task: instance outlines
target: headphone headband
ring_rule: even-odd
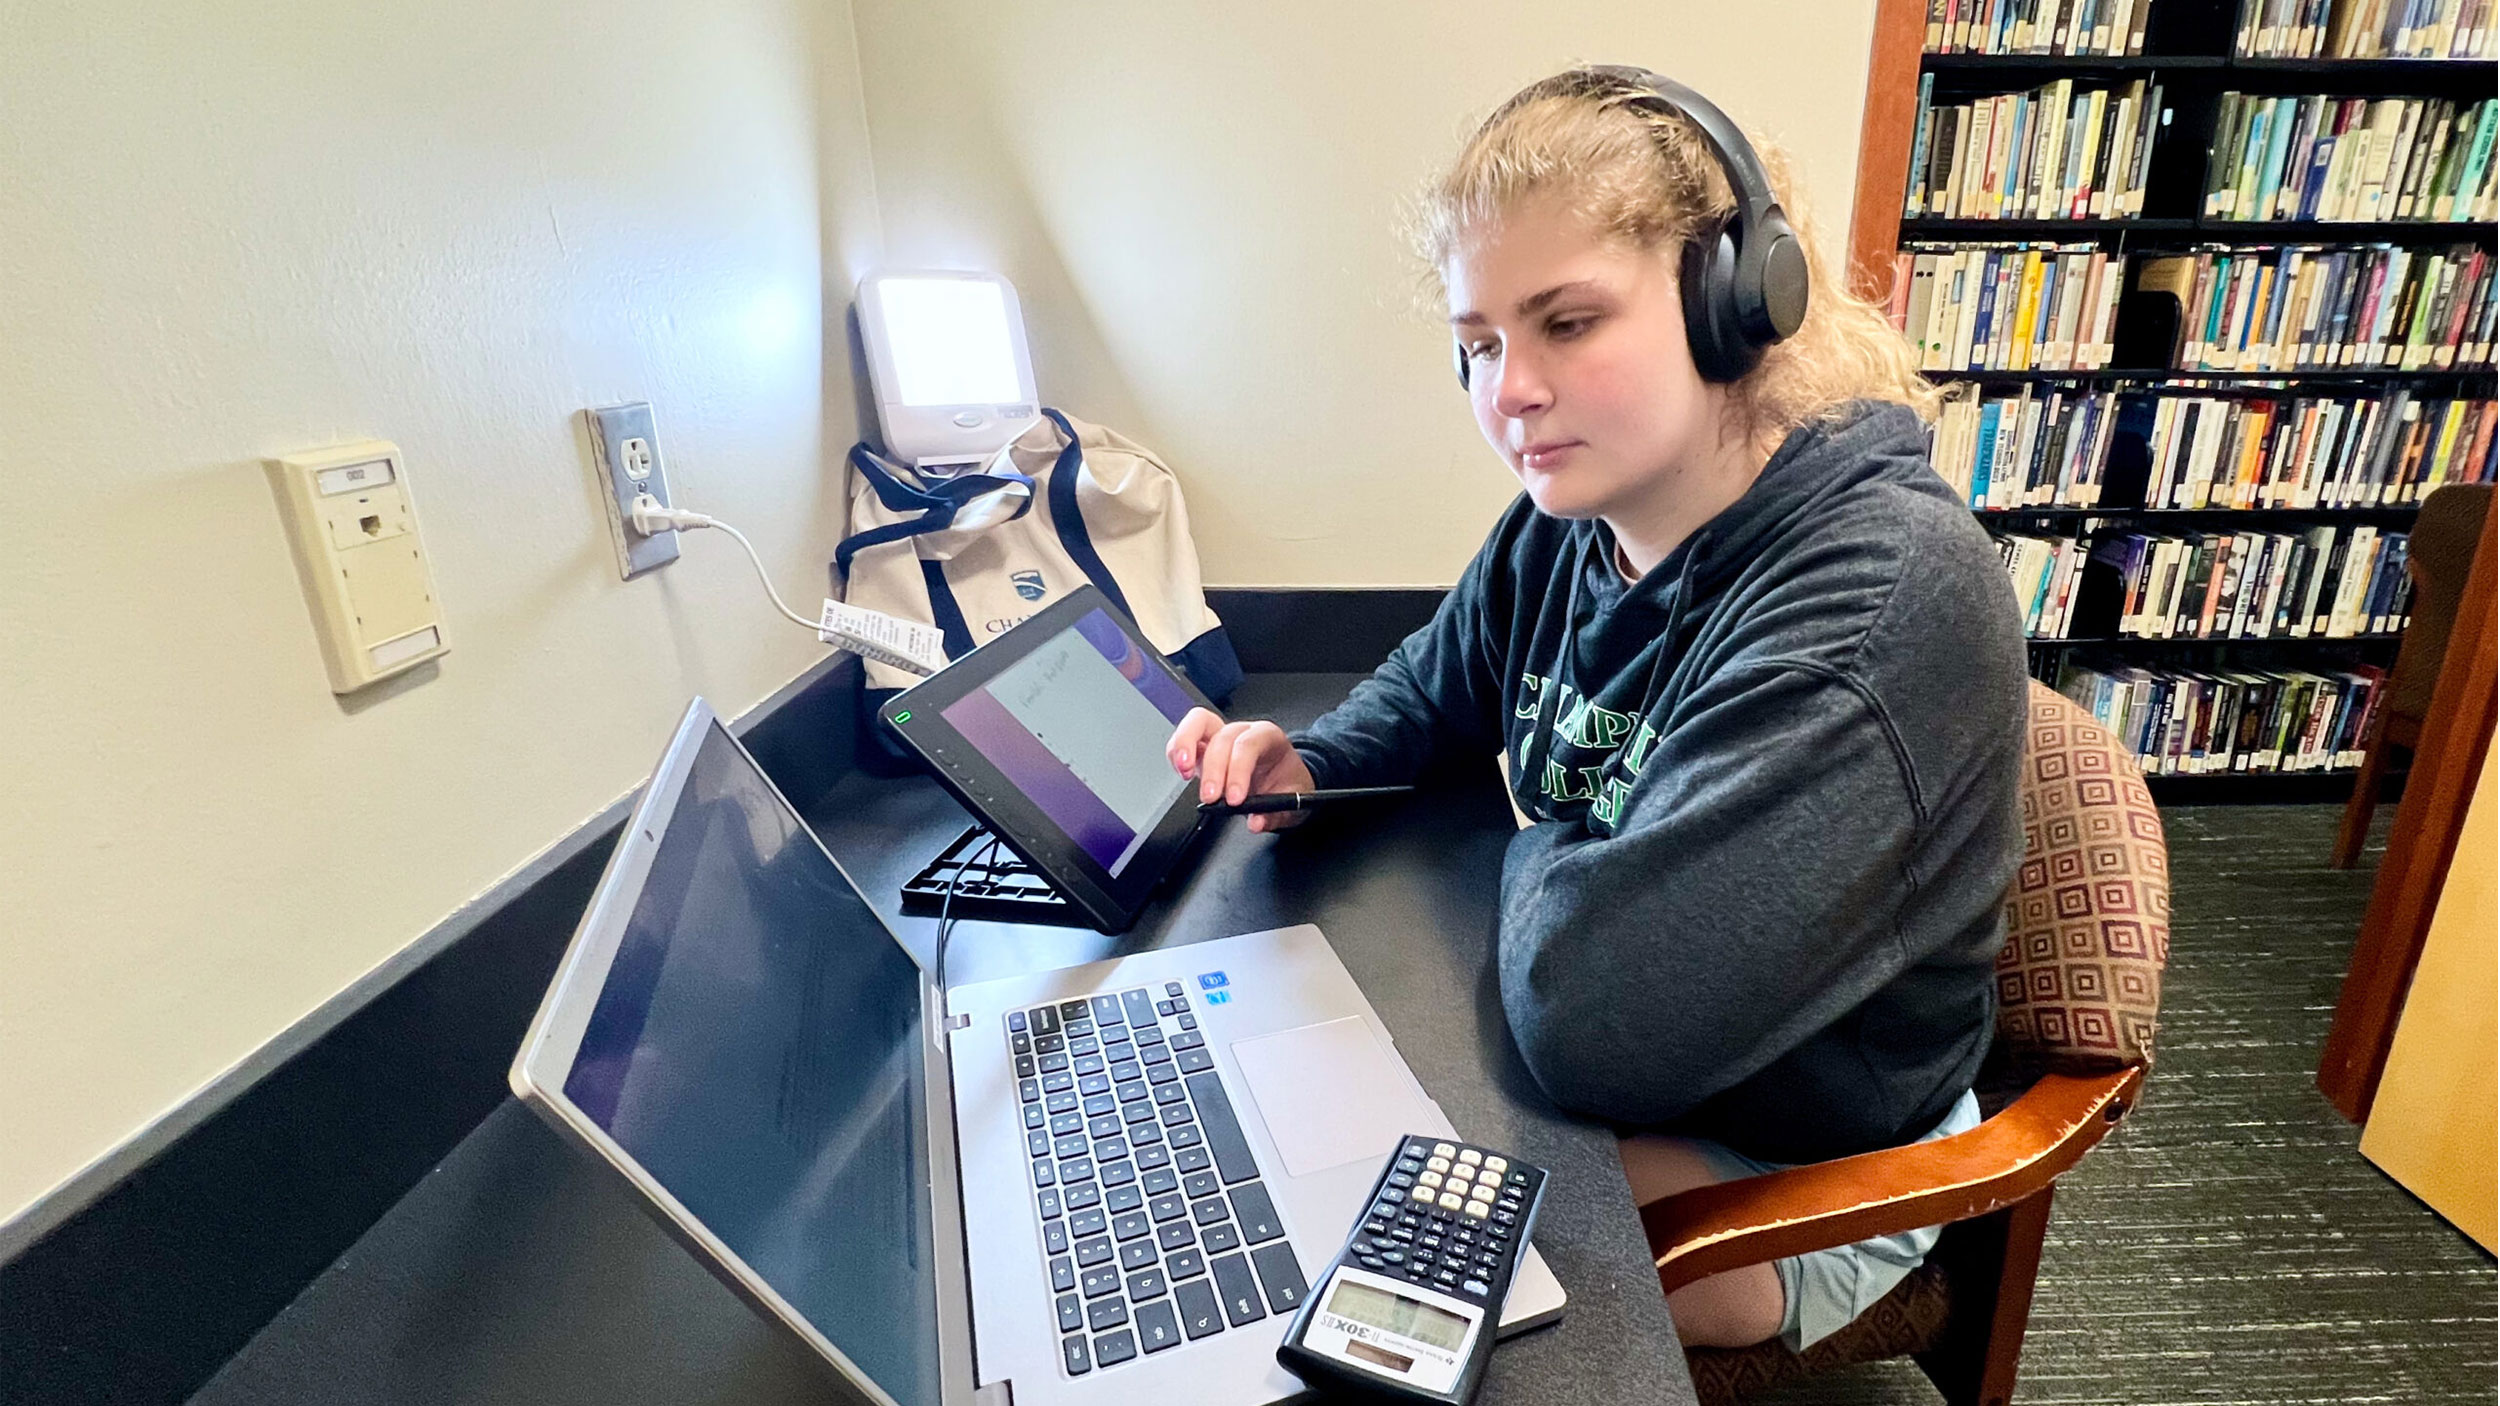
[[[1625,65],[1596,65],[1584,71],[1610,79],[1631,91],[1621,94],[1632,103],[1685,118],[1694,125],[1714,154],[1736,200],[1739,221],[1748,229],[1756,228],[1778,205],[1756,152],[1741,129],[1715,104],[1687,86],[1649,70]]]

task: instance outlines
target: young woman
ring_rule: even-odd
[[[1814,265],[1803,321],[1732,382],[1711,382],[1698,367],[1679,292],[1679,255],[1735,205],[1720,158],[1692,125],[1619,70],[1582,69],[1535,83],[1492,114],[1427,198],[1419,242],[1445,293],[1479,429],[1524,487],[1437,613],[1339,707],[1301,734],[1194,711],[1171,739],[1171,760],[1207,797],[1408,781],[1437,766],[1508,755],[1514,801],[1529,820],[1505,860],[1497,967],[1506,1013],[1524,1063],[1559,1105],[1633,1128],[1623,1154],[1636,1199],[1966,1129],[1978,1120],[1969,1090],[1991,1032],[1999,905],[2021,852],[2015,787],[2026,711],[2023,649],[2009,581],[1988,539],[1926,462],[1920,411],[1933,401],[1898,334]],[[1721,1274],[1679,1291],[1670,1306],[1688,1345],[1807,1344],[1848,1322],[1924,1257],[1932,1231]]]

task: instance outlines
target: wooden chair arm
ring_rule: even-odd
[[[1722,1271],[1985,1214],[2028,1198],[2072,1166],[2127,1112],[2141,1084],[2144,1070],[2134,1066],[2094,1076],[2048,1074],[2010,1106],[1972,1130],[1949,1137],[1707,1186],[1655,1201],[1640,1211],[1664,1292]]]

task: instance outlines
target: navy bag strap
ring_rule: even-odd
[[[1044,406],[1042,411],[1068,440],[1053,466],[1048,487],[1050,513],[1056,535],[1066,553],[1085,575],[1126,617],[1135,618],[1119,585],[1092,544],[1078,505],[1077,488],[1084,454],[1076,431],[1061,412]]]
[[[933,488],[922,488],[904,478],[901,469],[869,450],[865,444],[855,444],[849,452],[849,463],[859,472],[883,505],[893,511],[919,511],[919,517],[873,528],[848,536],[836,547],[835,570],[847,579],[852,560],[860,550],[946,529],[966,502],[1002,489],[1020,486],[1028,491],[1009,520],[1031,511],[1033,477],[1015,470],[968,475],[942,481]]]

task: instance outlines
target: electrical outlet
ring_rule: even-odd
[[[613,544],[617,551],[621,574],[627,580],[675,560],[680,555],[675,529],[646,536],[635,531],[629,520],[634,499],[645,492],[665,506],[673,506],[652,409],[645,401],[585,410],[596,469],[600,476]]]

